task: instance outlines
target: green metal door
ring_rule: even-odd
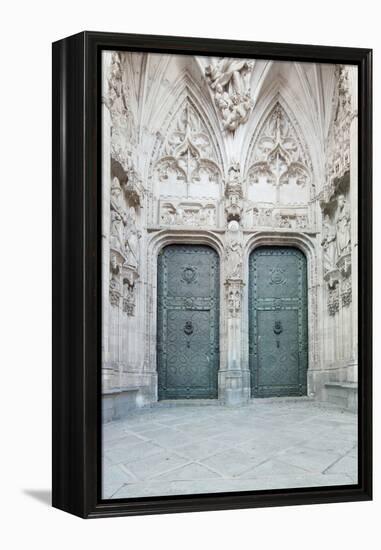
[[[219,356],[219,258],[216,252],[209,247],[200,245],[171,245],[164,248],[158,257],[158,319],[157,342],[158,372],[158,399],[205,398],[217,398],[217,388]]]
[[[269,247],[257,248],[250,256],[249,281],[249,354],[252,397],[288,396],[305,395],[307,391],[307,366],[308,358],[306,257],[297,249],[289,247]]]

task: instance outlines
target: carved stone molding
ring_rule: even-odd
[[[215,104],[220,114],[224,129],[233,132],[242,124],[247,121],[253,106],[253,102],[250,96],[250,90],[246,81],[254,66],[254,62],[240,59],[222,58],[215,63],[210,65],[205,68],[205,75],[211,89],[214,99]]]

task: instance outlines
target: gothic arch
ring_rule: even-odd
[[[250,187],[254,184],[259,184],[260,188],[254,194],[258,196],[258,200],[282,203],[285,195],[281,190],[287,184],[287,190],[288,202],[301,203],[307,204],[315,195],[313,171],[308,147],[295,117],[282,96],[278,93],[273,97],[271,102],[263,113],[251,138],[245,163],[244,174],[247,195],[250,196]]]
[[[223,168],[226,163],[224,147],[221,136],[218,119],[215,110],[212,105],[207,91],[203,90],[195,81],[186,69],[178,77],[161,101],[161,108],[158,109],[157,113],[152,122],[153,126],[158,129],[150,156],[149,171],[151,177],[155,164],[159,159],[165,147],[168,134],[178,119],[186,102],[194,112],[210,141],[210,145],[213,152],[214,159],[223,173]]]

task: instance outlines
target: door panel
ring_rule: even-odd
[[[307,391],[307,304],[306,259],[300,250],[289,247],[262,247],[255,250],[250,257],[249,296],[249,355],[251,375],[252,395],[258,397],[305,395]]]
[[[158,383],[159,399],[194,398],[217,398],[217,379],[219,352],[219,260],[217,253],[207,246],[185,245],[172,245],[163,249],[158,260],[158,331],[157,335]]]

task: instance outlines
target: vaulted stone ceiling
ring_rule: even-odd
[[[232,161],[238,162],[244,167],[250,153],[249,148],[254,133],[276,102],[280,103],[290,117],[294,120],[301,138],[305,142],[311,158],[316,185],[319,187],[323,179],[325,156],[325,146],[333,111],[335,84],[335,66],[326,64],[301,63],[254,60],[247,81],[253,106],[245,123],[240,125],[233,131],[224,129],[214,97],[205,75],[205,68],[219,60],[210,57],[155,54],[129,53],[124,56],[123,68],[124,85],[133,122],[139,153],[136,157],[136,162],[142,173],[148,176],[149,166],[154,155],[159,135],[164,140],[174,112],[185,96],[190,97],[210,127],[221,152],[224,172]]]

